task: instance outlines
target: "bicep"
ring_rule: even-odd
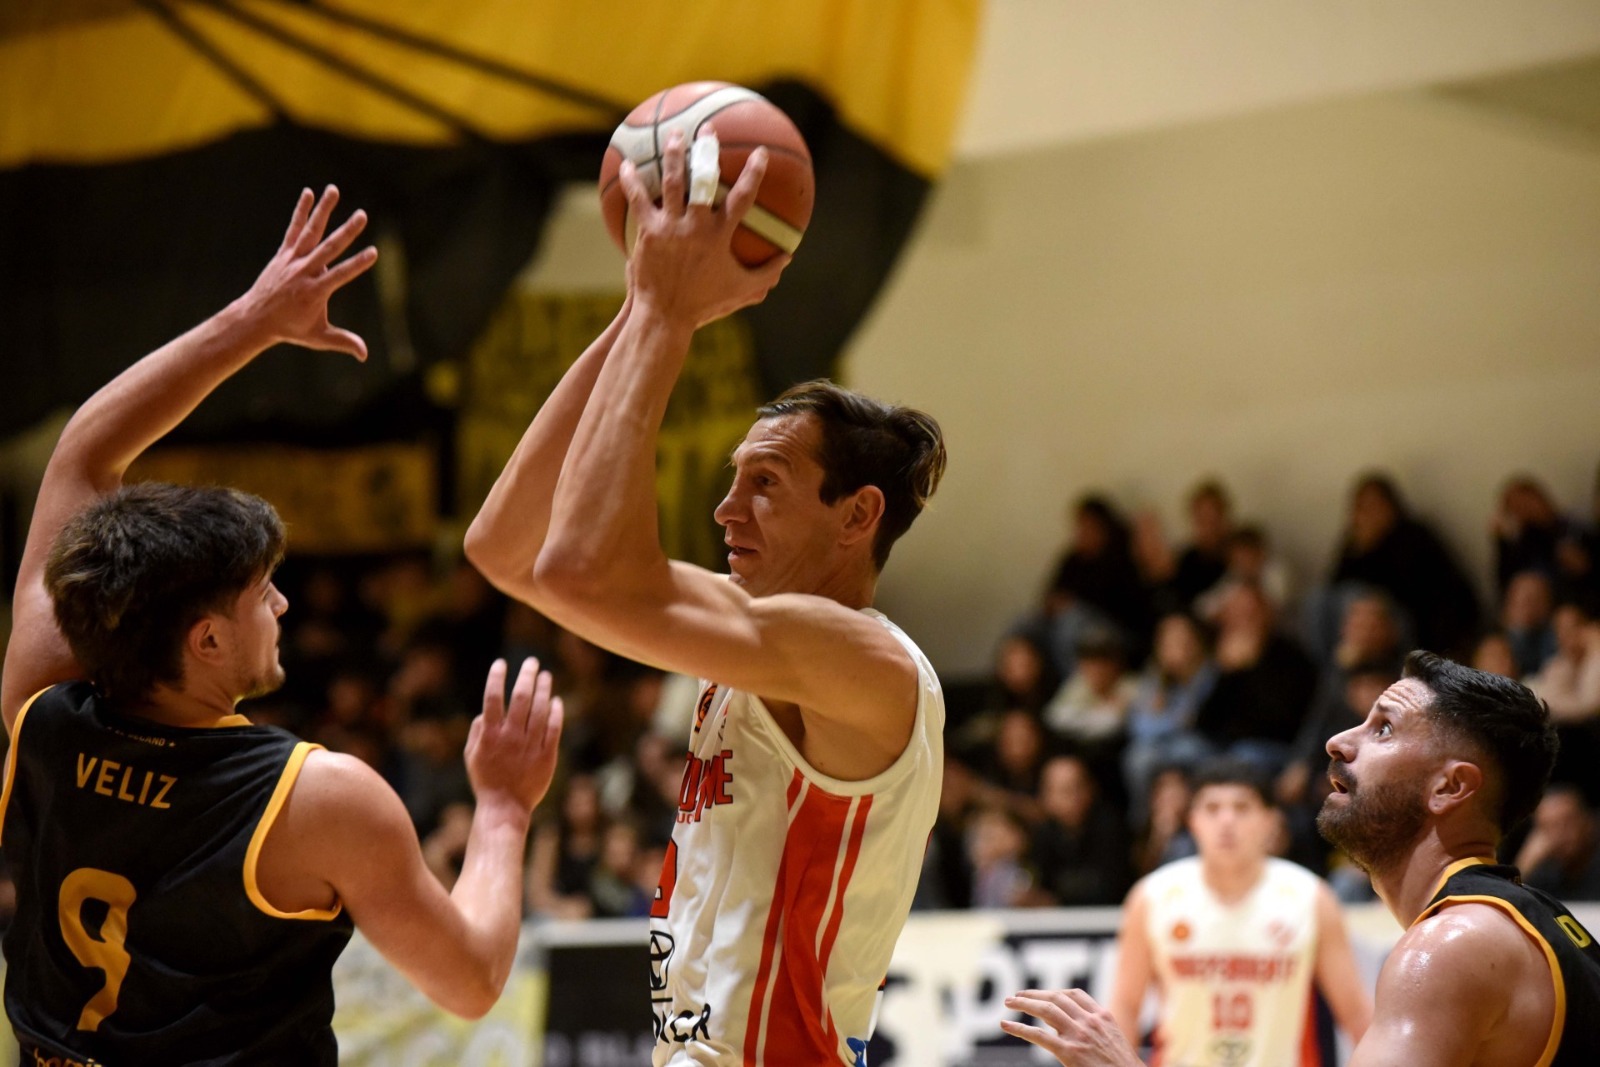
[[[426,867],[417,835],[401,800],[376,772],[348,757],[317,753],[321,773],[314,782],[304,773],[295,794],[310,793],[299,806],[303,814],[297,838],[308,846],[309,862],[330,885],[355,924],[380,953],[428,996],[448,1006],[450,989],[472,970],[463,946],[468,942],[464,920],[439,882]]]
[[[13,603],[12,628],[4,659],[3,679],[0,683],[0,709],[8,735],[21,708],[33,694],[52,685],[82,677],[84,672],[57,626],[52,605],[42,583],[42,576],[35,576],[31,581],[24,575],[20,577]]]
[[[916,706],[916,665],[892,634],[875,619],[823,597],[791,594],[754,598],[726,578],[690,564],[673,561],[655,581],[630,591],[613,590],[578,602],[565,602],[553,613],[557,621],[624,656],[687,675],[711,679],[726,686],[861,723],[881,707],[908,718]]]

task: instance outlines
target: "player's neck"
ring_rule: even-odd
[[[1201,857],[1202,879],[1207,887],[1217,899],[1227,904],[1236,903],[1250,894],[1264,875],[1266,857],[1222,860],[1214,858]]]
[[[175,690],[159,685],[147,700],[121,709],[127,713],[162,725],[180,728],[208,728],[226,724],[230,719],[237,720],[238,714],[233,699],[220,694],[209,694],[203,691]]]
[[[854,610],[870,607],[874,603],[878,572],[872,566],[848,565],[825,576],[811,592],[815,595],[832,600]]]
[[[1409,927],[1429,904],[1453,867],[1464,861],[1478,859],[1495,863],[1495,845],[1490,840],[1470,840],[1447,845],[1436,836],[1430,834],[1391,868],[1369,872],[1375,892],[1402,927]]]

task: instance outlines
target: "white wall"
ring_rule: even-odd
[[[1600,456],[1600,149],[1419,92],[1312,106],[957,166],[940,189],[893,281],[849,353],[849,378],[859,389],[926,407],[945,423],[953,461],[931,510],[895,552],[880,597],[947,673],[981,670],[1007,621],[1030,601],[1061,542],[1065,502],[1089,487],[1107,488],[1129,505],[1155,505],[1177,529],[1183,492],[1200,474],[1218,473],[1233,486],[1244,516],[1264,521],[1304,577],[1327,566],[1350,477],[1372,464],[1390,467],[1423,513],[1439,520],[1471,564],[1488,565],[1486,520],[1499,483],[1513,470],[1540,474],[1567,505],[1584,501]]]

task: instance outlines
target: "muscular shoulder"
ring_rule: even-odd
[[[281,817],[293,838],[310,841],[311,851],[333,850],[401,833],[413,834],[403,804],[388,784],[374,769],[353,756],[317,749],[308,754]]]
[[[1538,947],[1505,911],[1487,903],[1464,903],[1448,906],[1411,926],[1400,939],[1380,974],[1380,996],[1410,997],[1419,995],[1431,1000],[1444,997],[1485,1010],[1504,1010],[1510,991],[1525,982],[1548,981],[1548,965]]]

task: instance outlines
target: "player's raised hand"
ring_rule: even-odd
[[[509,707],[505,699],[506,661],[498,658],[488,672],[481,714],[473,721],[465,751],[465,761],[473,789],[480,802],[495,794],[506,796],[530,813],[547,791],[554,772],[564,715],[561,698],[552,695],[552,676],[531,657],[524,660],[512,690]]]
[[[367,215],[359,209],[329,235],[326,231],[339,198],[337,187],[329,185],[319,201],[308,188],[301,193],[281,245],[242,301],[249,313],[260,316],[275,341],[291,343],[314,349],[345,352],[364,362],[367,356],[367,343],[357,334],[330,324],[326,305],[331,294],[370,268],[377,259],[377,248],[370,246],[337,263],[366,225]]]
[[[790,258],[783,254],[756,268],[740,263],[731,250],[734,233],[752,206],[767,166],[767,150],[759,149],[750,154],[738,179],[721,204],[697,202],[688,195],[687,146],[680,131],[672,131],[663,150],[661,199],[658,205],[631,162],[624,161],[618,174],[638,233],[628,264],[629,287],[638,303],[655,306],[695,328],[763,300],[778,281]]]
[[[1051,991],[1025,990],[1005,999],[1006,1006],[1039,1019],[1043,1026],[1033,1026],[1011,1020],[1002,1020],[1000,1025],[1005,1032],[1044,1049],[1066,1067],[1142,1067],[1140,1059],[1115,1023],[1113,1016],[1081,989]]]

